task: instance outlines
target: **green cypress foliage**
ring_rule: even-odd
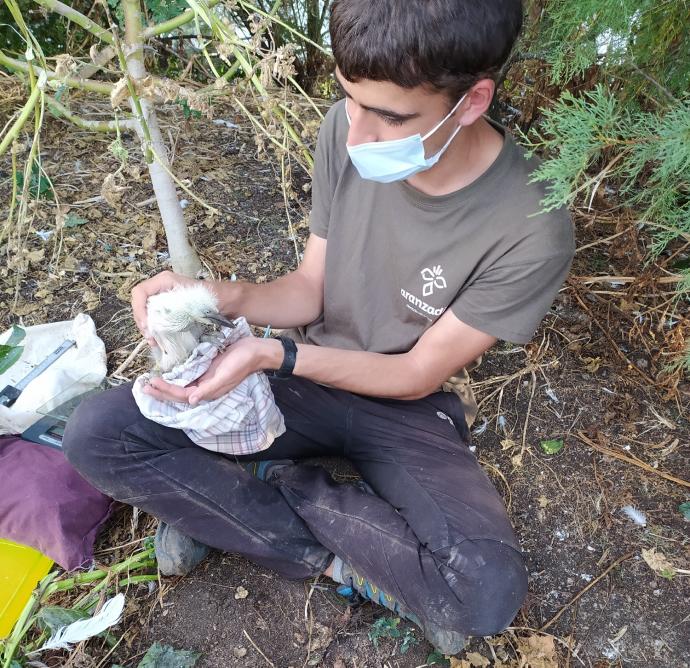
[[[544,160],[532,180],[547,182],[547,195],[542,203],[546,211],[577,202],[589,206],[597,191],[607,187],[620,207],[632,208],[641,227],[646,225],[652,237],[645,263],[650,264],[676,239],[690,240],[690,18],[690,3],[686,0],[577,0],[533,0],[528,12],[532,18],[521,48],[543,61],[550,86],[560,87],[561,93],[557,100],[542,110],[540,121],[522,138],[530,153],[539,152]],[[690,291],[690,269],[680,267],[674,270],[684,278],[677,284],[676,309],[686,309]],[[690,349],[683,364],[690,372]]]

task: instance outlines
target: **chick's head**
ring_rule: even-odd
[[[187,331],[195,325],[204,324],[211,324],[213,318],[218,316],[218,301],[212,290],[201,284],[181,287],[149,297],[147,304],[148,327],[152,334],[156,332],[162,333]]]

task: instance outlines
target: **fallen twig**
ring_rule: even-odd
[[[585,284],[598,283],[632,283],[637,281],[641,281],[641,277],[627,276],[605,275],[599,276],[574,276],[573,278],[580,282]],[[666,284],[671,284],[680,282],[684,280],[683,275],[677,274],[663,277],[647,278],[646,281],[655,283]]]
[[[256,650],[265,660],[272,668],[275,668],[275,664],[270,660],[252,639],[245,629],[243,629],[243,633],[252,645]]]
[[[577,436],[585,443],[596,450],[604,454],[637,466],[650,473],[652,473],[677,484],[690,488],[690,482],[676,477],[671,474],[661,471],[642,461],[636,458],[616,451],[596,443],[590,439],[581,432],[577,432]]]
[[[146,340],[142,339],[135,348],[119,367],[115,370],[112,376],[118,378],[122,378],[128,380],[121,375],[122,373],[138,355],[141,351],[147,344]]]
[[[539,631],[542,632],[556,622],[565,611],[612,570],[623,562],[632,557],[635,553],[635,550],[627,553],[615,561],[587,585],[557,612],[550,620],[540,627]]]

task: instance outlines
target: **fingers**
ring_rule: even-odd
[[[189,403],[189,395],[192,388],[180,387],[167,382],[158,376],[150,379],[149,383],[143,386],[143,392],[160,401],[170,401],[182,403]]]
[[[188,401],[190,405],[194,406],[198,405],[201,401],[209,400],[211,390],[207,387],[211,384],[210,381],[201,381],[197,387],[193,388],[189,396]]]
[[[195,407],[202,401],[210,401],[216,399],[230,391],[231,387],[215,378],[203,380],[203,376],[199,380],[185,387],[181,387],[167,382],[159,377],[151,378],[148,384],[144,385],[143,392],[160,401],[169,401],[188,404]]]
[[[202,401],[210,401],[218,398],[229,392],[234,386],[228,384],[227,380],[217,377],[212,377],[205,380],[202,376],[199,380],[197,386],[188,388],[191,390],[188,401],[190,405],[195,406]]]
[[[134,319],[137,327],[151,347],[155,347],[156,343],[147,330],[147,301],[150,296],[172,289],[176,283],[176,275],[172,272],[168,271],[164,271],[151,278],[141,282],[132,288],[131,295],[131,301]]]

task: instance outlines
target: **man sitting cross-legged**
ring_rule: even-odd
[[[300,268],[272,283],[214,282],[224,315],[244,315],[251,323],[287,330],[283,339],[242,339],[214,360],[212,367],[193,386],[178,388],[156,378],[146,390],[159,399],[194,404],[223,395],[256,370],[280,370],[270,383],[288,430],[268,449],[253,457],[233,458],[197,448],[183,432],[155,424],[141,416],[127,385],[84,401],[68,423],[63,444],[67,457],[88,480],[111,496],[149,512],[162,520],[155,544],[162,572],[183,574],[191,569],[212,547],[242,555],[289,578],[308,578],[324,572],[347,588],[414,620],[438,650],[457,653],[465,636],[497,634],[512,621],[527,592],[526,569],[502,501],[469,448],[472,405],[441,387],[500,340],[528,343],[565,280],[574,252],[573,229],[566,211],[542,213],[543,186],[528,182],[537,162],[526,159],[507,131],[485,117],[495,91],[494,78],[507,58],[522,24],[521,0],[334,0],[331,15],[331,39],[344,99],[332,106],[320,129],[315,161],[310,235]],[[135,287],[132,300],[136,323],[146,336],[146,298],[192,280],[165,271]],[[307,457],[336,455],[351,460],[364,482],[338,485],[323,468],[302,463]]]

